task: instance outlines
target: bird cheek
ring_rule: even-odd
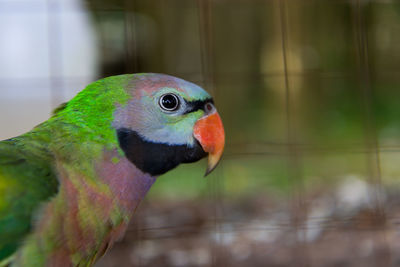
[[[215,111],[199,119],[194,125],[193,134],[200,144],[205,152],[209,153],[208,160],[208,165],[207,170],[205,175],[208,175],[217,165],[222,155],[224,149],[225,139],[224,127],[223,126],[222,121],[218,113]]]

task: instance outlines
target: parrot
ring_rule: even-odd
[[[0,266],[91,266],[107,252],[115,242],[122,238],[139,204],[159,176],[173,169],[182,163],[192,163],[208,156],[206,176],[216,167],[223,153],[225,142],[225,133],[221,118],[210,95],[198,85],[170,75],[151,73],[113,75],[90,84],[69,101],[56,108],[50,118],[26,133],[0,142]]]

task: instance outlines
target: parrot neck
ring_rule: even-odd
[[[122,210],[121,210],[126,216],[130,217],[138,206],[139,202],[143,199],[150,188],[156,180],[156,177],[154,177],[149,174],[142,172],[125,157],[121,157],[115,149],[114,151],[105,153],[103,158],[100,163],[96,164],[96,171],[100,181],[107,185],[110,190],[113,197],[116,202]]]

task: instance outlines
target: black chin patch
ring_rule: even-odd
[[[179,165],[181,163],[188,163],[197,161],[206,156],[207,154],[202,148],[200,144],[196,141],[193,147],[190,147],[186,145],[171,145],[159,143],[155,143],[144,140],[139,134],[132,130],[123,128],[117,130],[117,133],[120,147],[124,152],[126,157],[140,170],[153,176],[157,176],[163,174]]]

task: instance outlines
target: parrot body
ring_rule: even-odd
[[[202,126],[208,118],[218,116],[209,95],[198,86],[174,77],[158,74],[136,74],[110,77],[91,84],[69,102],[56,109],[52,117],[26,134],[0,142],[0,264],[15,266],[90,266],[103,255],[114,242],[122,237],[135,210],[158,176],[183,163],[196,161],[209,154],[209,170],[213,169],[221,156],[224,139],[221,120],[206,127]],[[219,144],[216,152],[215,145],[208,145],[210,138]]]

